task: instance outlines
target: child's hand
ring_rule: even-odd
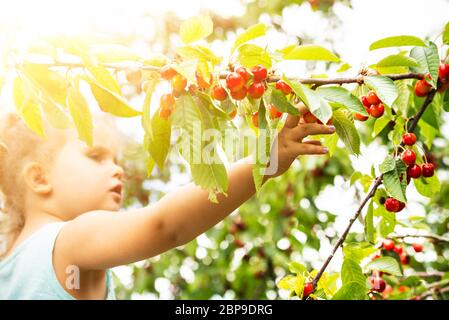
[[[307,154],[310,155],[322,155],[328,152],[327,148],[323,147],[318,140],[303,141],[309,135],[331,134],[335,132],[335,127],[331,125],[331,126],[314,123],[304,123],[300,122],[301,116],[293,116],[289,114],[284,125],[284,126],[277,136],[273,145],[272,153],[269,164],[266,171],[266,176],[271,177],[275,177],[281,175],[290,167],[292,163],[298,156]],[[302,104],[300,104],[299,109],[301,115],[309,110]],[[275,160],[276,154],[277,150],[277,161]]]

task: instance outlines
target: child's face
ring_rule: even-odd
[[[119,210],[121,203],[121,190],[110,191],[120,183],[123,176],[123,169],[115,163],[115,152],[109,148],[96,145],[91,149],[83,142],[76,138],[69,138],[56,157],[50,173],[51,183],[53,187],[52,196],[58,205],[64,218],[72,219],[83,213],[94,210],[109,210],[114,211]],[[119,191],[120,195],[116,192]]]

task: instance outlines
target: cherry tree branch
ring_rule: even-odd
[[[449,238],[444,237],[436,235],[428,234],[421,235],[419,234],[414,234],[416,235],[411,234],[408,234],[404,235],[394,235],[390,238],[402,239],[411,237],[414,238],[425,238],[432,239],[438,242],[442,242],[449,243]]]
[[[297,81],[303,84],[312,84],[316,87],[324,85],[335,84],[346,84],[353,83],[364,84],[364,75],[359,75],[355,77],[327,78],[322,79],[316,78],[289,78],[290,80]],[[103,63],[103,67],[117,70],[140,69],[146,71],[160,72],[162,67],[139,65],[141,64],[111,64]],[[56,61],[51,63],[42,63],[40,62],[37,64],[49,67],[84,68],[86,66],[82,63],[77,63]],[[386,74],[382,75],[393,80],[416,79],[422,79],[423,75],[420,73],[406,73],[402,74]],[[272,75],[267,78],[266,82],[276,82],[282,78],[277,75]],[[225,79],[229,72],[230,71],[224,71],[219,74],[219,79]]]
[[[316,286],[329,264],[338,249],[344,242],[354,222],[359,216],[365,206],[368,202],[375,194],[378,188],[382,183],[383,173],[376,178],[374,183],[369,192],[364,199],[359,207],[350,220],[347,227],[334,246],[331,253],[326,260],[321,268],[318,272],[312,282],[314,289]],[[408,131],[413,132],[426,109],[430,104],[435,96],[436,90],[432,90],[428,95],[424,101],[420,109],[417,114],[413,116],[409,122],[409,126]],[[400,146],[403,146],[402,142]]]

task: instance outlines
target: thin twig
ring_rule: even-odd
[[[426,234],[422,235],[418,234],[407,234],[405,235],[394,235],[390,238],[402,239],[411,237],[414,238],[426,238],[435,240],[439,242],[444,242],[449,243],[449,238],[444,237],[436,235]]]

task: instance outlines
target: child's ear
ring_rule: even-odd
[[[35,192],[41,194],[45,194],[49,193],[52,189],[52,185],[48,179],[46,172],[42,165],[36,162],[31,162],[26,165],[23,172],[25,181],[29,188]]]

